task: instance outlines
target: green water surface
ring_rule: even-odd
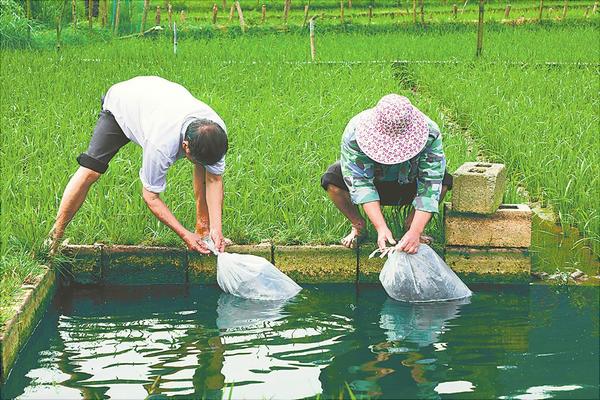
[[[141,398],[145,397],[263,399],[350,397],[347,386],[357,398],[505,398],[528,399],[555,398],[599,398],[599,326],[598,287],[504,286],[471,286],[475,294],[470,300],[452,303],[411,305],[394,301],[378,286],[319,285],[306,287],[296,298],[286,302],[264,302],[238,299],[211,286],[170,286],[75,289],[61,290],[28,344],[2,390],[2,398]]]

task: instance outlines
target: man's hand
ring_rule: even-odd
[[[408,230],[396,246],[396,251],[403,251],[409,254],[416,254],[419,248],[420,242],[421,233],[415,230]]]
[[[396,245],[396,242],[393,237],[392,233],[386,225],[377,231],[378,235],[377,243],[380,250],[382,250],[387,247],[387,245],[388,241],[391,245]]]
[[[223,252],[225,247],[225,241],[222,233],[220,230],[212,229],[210,232],[210,237],[213,241],[218,252]]]
[[[203,237],[193,232],[187,232],[182,238],[186,244],[189,250],[196,251],[202,254],[210,254],[210,250],[208,249],[206,245],[203,241]]]

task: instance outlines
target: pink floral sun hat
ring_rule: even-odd
[[[356,138],[359,147],[368,157],[380,164],[397,164],[410,159],[418,154],[424,147],[428,138],[429,130],[427,119],[417,108],[413,106],[408,98],[395,94],[389,94],[380,99],[375,107],[364,112],[357,123]]]

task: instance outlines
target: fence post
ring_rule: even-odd
[[[71,8],[72,10],[72,21],[74,30],[77,30],[77,21],[76,4],[76,0],[72,0]]]
[[[308,19],[309,7],[310,6],[306,5],[304,7],[304,17],[302,27],[305,27]]]
[[[479,14],[478,25],[477,44],[476,57],[480,57],[482,53],[483,29],[484,15],[484,0],[479,0]]]
[[[348,0],[348,9],[351,9],[352,7],[352,0]]]
[[[92,30],[93,26],[93,0],[88,0],[88,15],[89,29]]]
[[[173,38],[174,54],[176,57],[177,51],[177,32],[176,25],[173,21]]]
[[[340,21],[343,25],[344,21],[344,1],[342,0],[340,0]]]
[[[284,23],[287,24],[288,18],[289,9],[290,5],[290,0],[284,0],[284,14],[283,19],[284,17]]]
[[[314,29],[314,24],[315,20],[313,16],[309,21],[310,42],[311,52],[311,60],[314,62],[316,58],[315,34]]]
[[[116,8],[114,24],[114,33],[117,34],[118,34],[119,25],[120,17],[120,4],[121,0],[116,0]]]
[[[107,25],[108,19],[108,5],[107,0],[103,0],[102,3],[103,4],[103,8],[101,22],[103,28]]]
[[[373,10],[372,6],[369,6],[368,17],[369,15],[369,24],[371,24],[371,22],[373,14]]]
[[[543,0],[540,0],[539,13],[538,17],[538,21],[541,21],[542,19],[544,5],[543,4]]]
[[[158,6],[156,6],[155,24],[155,26],[160,26],[161,18],[161,8],[158,4]]]
[[[218,8],[216,3],[215,2],[213,6],[212,21],[213,25],[216,24],[217,20],[217,18]]]
[[[169,28],[171,28],[173,27],[172,22],[172,7],[171,3],[168,3],[167,7],[168,15],[168,20]]]
[[[509,4],[507,4],[505,9],[504,18],[507,19],[509,18],[510,13],[511,9],[511,5]]]
[[[149,0],[144,0],[143,8],[142,21],[141,20],[140,34],[142,34],[145,30],[145,26],[147,18],[148,11],[149,5]]]
[[[235,6],[237,10],[238,14],[240,27],[243,33],[244,32],[246,31],[246,28],[242,10],[240,5],[239,1],[235,1]]]
[[[264,24],[266,20],[266,6],[264,3],[262,6],[262,12],[261,23]]]

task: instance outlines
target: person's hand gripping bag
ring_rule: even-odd
[[[217,252],[211,240],[205,240],[210,250],[217,255],[217,283],[223,291],[242,298],[264,300],[277,300],[291,298],[303,289],[264,258],[248,254],[226,253]]]
[[[380,280],[387,294],[395,300],[407,302],[431,302],[456,300],[469,297],[473,294],[469,289],[435,252],[427,244],[421,244],[416,255],[392,250],[386,253],[388,257],[379,275]],[[371,256],[375,255],[376,251]]]

